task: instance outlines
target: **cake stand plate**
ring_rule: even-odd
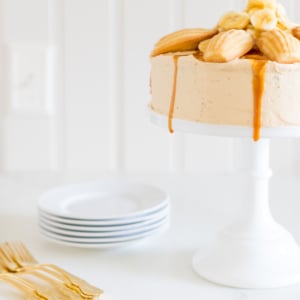
[[[215,242],[209,246],[207,253],[199,249],[192,260],[194,270],[201,276],[209,281],[228,286],[242,288],[270,288],[286,286],[300,282],[300,249],[291,234],[273,219],[269,206],[269,181],[272,175],[269,165],[269,156],[270,138],[277,137],[295,137],[300,136],[300,127],[280,128],[262,128],[260,141],[250,143],[251,167],[245,173],[248,177],[248,187],[244,194],[247,201],[243,211],[234,223],[220,232]],[[174,119],[173,124],[174,130],[191,133],[214,136],[240,137],[252,139],[252,128],[237,126],[227,126],[203,124]],[[152,123],[166,128],[168,123],[168,117],[156,113],[148,109],[148,117]]]
[[[225,125],[219,125],[188,121],[174,118],[172,122],[173,128],[175,132],[178,131],[187,133],[191,133],[209,136],[230,137],[243,137],[252,138],[253,132],[253,128],[245,126]],[[289,127],[281,126],[283,127],[271,128],[261,128],[261,138],[266,138],[285,137],[289,138],[294,137],[300,137],[300,126],[287,126]],[[147,116],[152,123],[160,126],[166,128],[168,127],[168,117],[164,115],[155,112],[150,108],[148,107],[146,112]]]

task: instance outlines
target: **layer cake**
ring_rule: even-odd
[[[253,137],[255,141],[259,140],[261,127],[271,128],[300,125],[300,28],[287,18],[283,7],[274,0],[249,0],[247,8],[242,12],[230,12],[221,17],[216,27],[212,29],[193,28],[180,30],[165,36],[157,42],[151,54],[151,90],[152,98],[149,106],[154,112],[168,116],[170,132],[173,132],[172,122],[174,118],[208,124],[247,126],[253,127]]]

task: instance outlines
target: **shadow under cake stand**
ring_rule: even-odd
[[[227,286],[242,288],[270,288],[286,286],[300,282],[300,249],[291,234],[273,219],[269,206],[269,181],[272,175],[272,171],[269,167],[269,156],[270,138],[279,137],[300,137],[300,127],[275,128],[261,128],[261,140],[251,143],[251,167],[247,172],[249,176],[249,191],[244,192],[247,198],[247,205],[239,220],[220,232],[214,244],[211,245],[206,253],[200,250],[195,254],[192,261],[194,270],[202,277],[210,281]],[[249,127],[210,125],[176,119],[173,119],[173,127],[175,131],[205,135],[244,138],[251,139],[253,129]],[[148,107],[147,114],[152,123],[164,127],[168,127],[168,117],[154,112]]]

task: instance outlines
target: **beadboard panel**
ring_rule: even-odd
[[[223,13],[230,10],[242,10],[247,0],[213,0],[207,1],[197,0],[86,0],[0,0],[1,10],[0,41],[0,60],[2,67],[0,74],[1,113],[0,136],[2,146],[0,150],[0,166],[4,172],[19,171],[79,172],[84,171],[109,172],[159,172],[196,173],[237,171],[247,166],[244,156],[247,146],[238,139],[206,137],[179,133],[169,134],[167,128],[156,127],[148,121],[145,111],[150,98],[149,76],[150,70],[149,54],[155,42],[165,34],[183,27],[213,27]],[[271,166],[276,171],[290,171],[297,172],[300,168],[300,143],[298,139],[274,139],[271,145]],[[293,20],[300,22],[300,1],[285,0],[284,4]]]
[[[1,87],[2,111],[1,117],[2,129],[2,168],[6,171],[30,171],[53,170],[55,160],[50,150],[55,143],[52,138],[54,100],[51,93],[53,89],[51,67],[53,62],[52,49],[48,43],[48,2],[32,0],[26,2],[14,1],[1,1],[2,28],[1,32],[2,60],[2,83]],[[37,9],[38,14],[32,14],[33,8]]]
[[[215,26],[219,19],[221,15],[228,11],[235,9],[235,4],[236,4],[233,0],[229,1],[225,1],[215,0],[205,1],[185,0],[185,19],[184,17],[186,27],[199,27],[210,28]]]
[[[27,44],[33,42],[35,43],[38,42],[42,44],[47,44],[48,40],[48,0],[28,0],[24,1],[16,0],[1,0],[1,6],[2,10],[1,12],[3,28],[3,34],[2,39],[8,43],[12,43]]]
[[[88,0],[89,1],[76,0],[65,0],[64,13],[64,56],[65,78],[65,117],[66,161],[66,168],[72,170],[84,169],[99,170],[104,170],[108,168],[109,121],[108,116],[109,113],[108,74],[109,67],[108,62],[109,53],[108,42],[108,1]]]

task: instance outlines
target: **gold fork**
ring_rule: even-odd
[[[0,276],[0,280],[5,282],[6,283],[7,283],[21,292],[27,300],[48,300],[48,297],[43,294],[29,283],[25,280],[14,275],[15,274],[1,273]]]
[[[25,276],[25,277],[28,281],[31,276],[34,276],[34,280],[31,284],[37,284],[37,283],[36,279],[43,282],[47,284],[42,284],[44,285],[39,284],[39,290],[44,294],[49,295],[50,292],[50,298],[48,299],[54,299],[53,296],[53,292],[55,295],[56,299],[60,299],[59,300],[63,299],[67,299],[78,300],[83,299],[80,295],[71,290],[56,280],[44,274],[38,270],[32,270],[28,273],[18,274],[19,275]],[[93,298],[88,298],[91,299]]]
[[[61,295],[62,299],[84,299],[88,300],[94,298],[85,298],[80,295],[75,291],[67,286],[63,280],[60,280],[56,274],[49,274],[49,272],[45,273],[44,271],[39,268],[33,267],[22,268],[17,266],[15,262],[11,260],[11,258],[7,256],[6,252],[0,247],[0,262],[1,266],[5,272],[14,273],[15,277],[24,279],[28,282],[32,280],[34,285],[37,285],[41,283],[47,283],[52,289],[56,291],[56,293]]]
[[[72,290],[76,292],[83,298],[88,299],[92,299],[101,295],[103,292],[102,290],[90,284],[78,277],[70,273],[55,265],[51,264],[39,264],[26,247],[22,242],[14,241],[16,242],[7,242],[0,245],[0,251],[2,255],[6,258],[6,267],[8,271],[13,272],[23,272],[27,271],[40,270],[51,275],[56,278],[58,278],[64,282],[65,286]]]
[[[50,294],[51,298],[53,293],[49,294],[49,289],[46,291],[43,287],[44,292],[43,294],[41,291],[41,287],[40,283],[36,282],[29,282],[31,281],[24,278],[20,276],[27,273],[23,272],[21,273],[13,272],[13,266],[11,262],[4,251],[0,248],[0,279],[9,284],[15,287],[21,291],[24,295],[26,299],[36,299],[45,300],[49,299]],[[44,294],[46,292],[48,296]],[[8,273],[12,272],[15,274]]]

